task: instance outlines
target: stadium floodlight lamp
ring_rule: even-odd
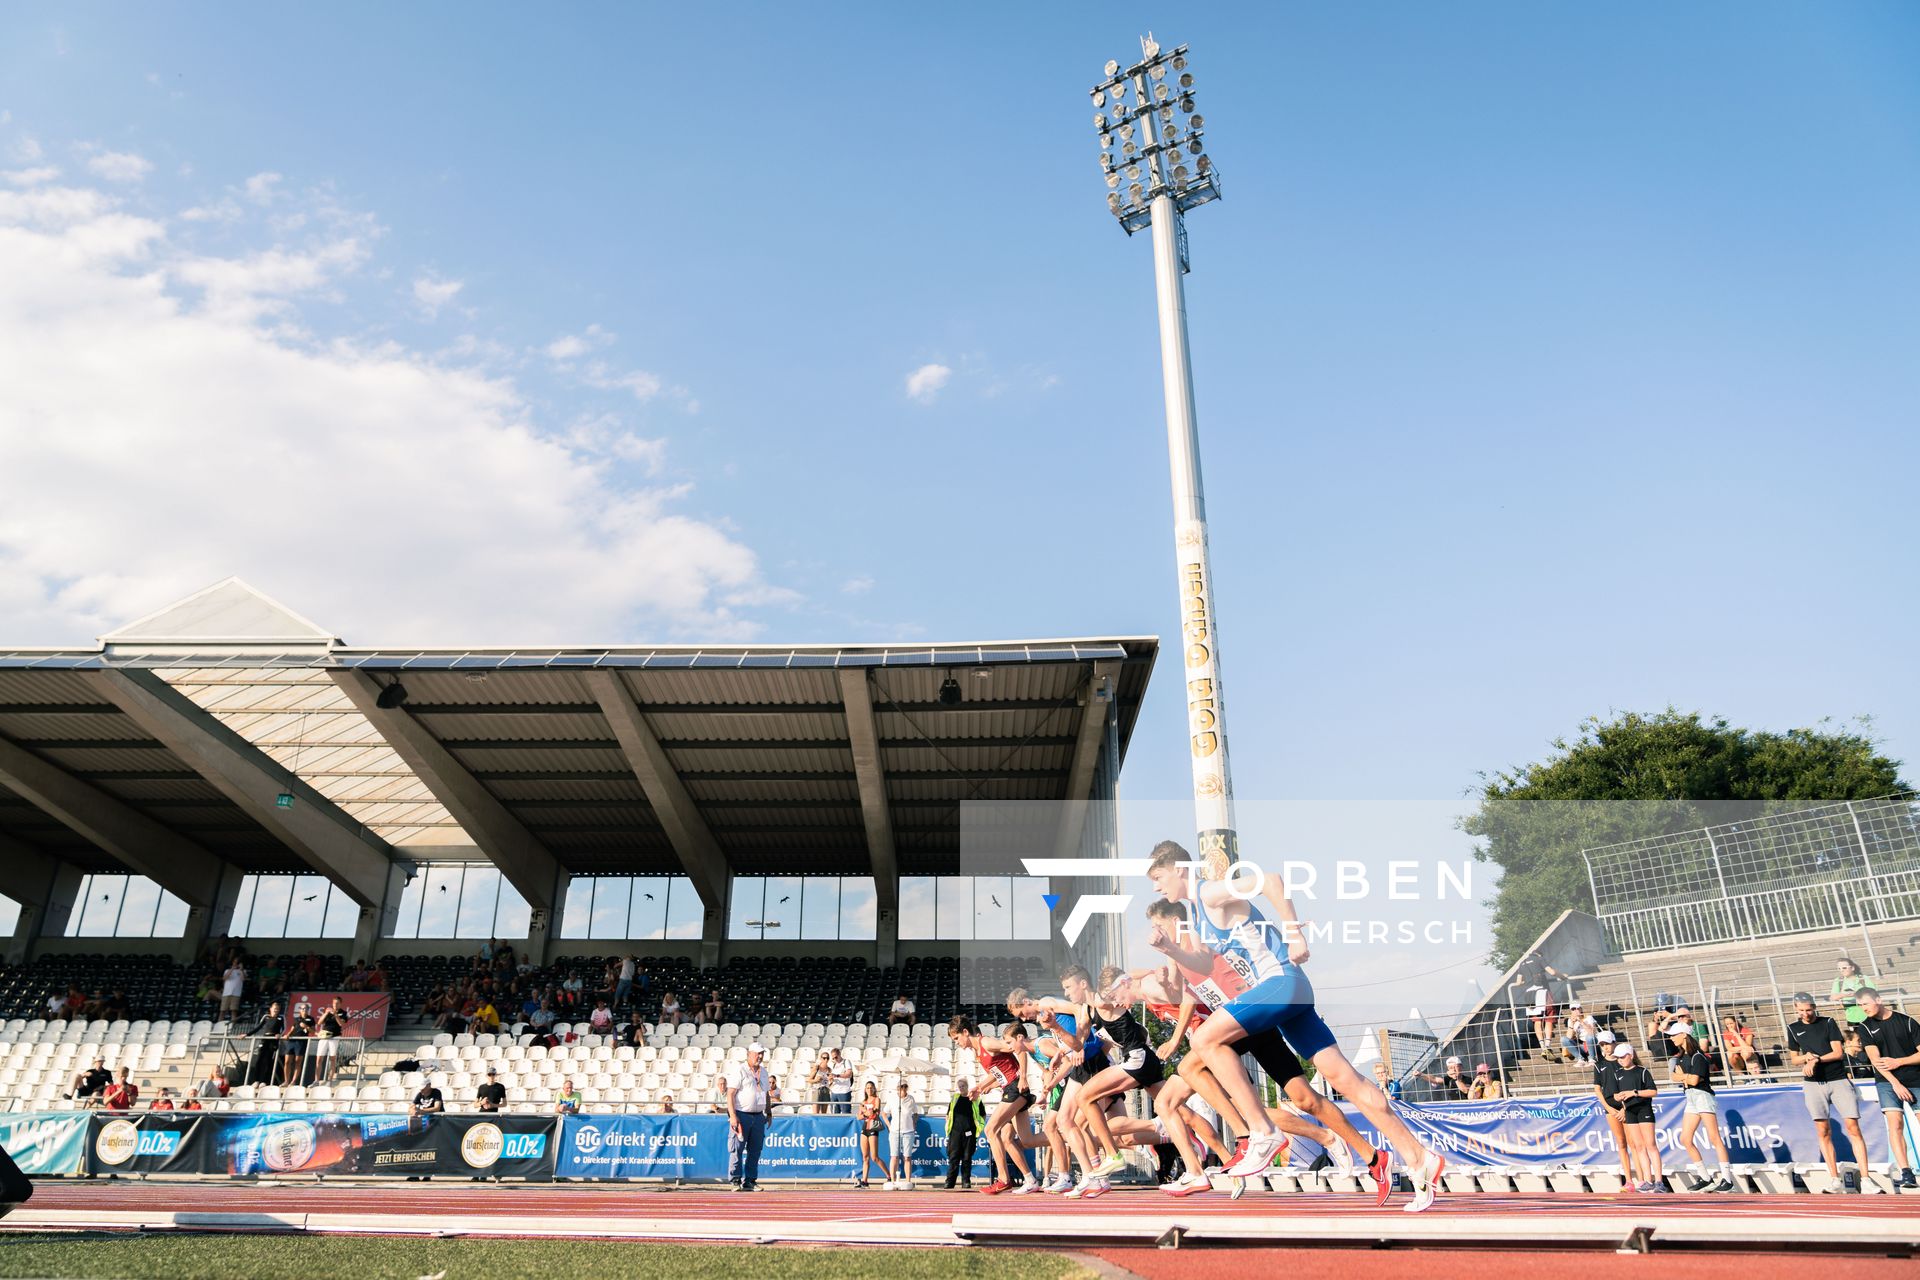
[[[1128,236],[1149,229],[1153,246],[1164,397],[1174,503],[1176,549],[1183,615],[1205,619],[1209,642],[1184,647],[1194,801],[1200,859],[1237,859],[1223,694],[1219,677],[1219,641],[1201,477],[1183,278],[1190,269],[1184,214],[1222,196],[1219,177],[1201,142],[1206,120],[1198,112],[1187,46],[1164,50],[1149,35],[1142,39],[1140,60],[1123,69],[1117,59],[1105,63],[1105,79],[1093,88],[1109,104],[1105,120],[1100,121],[1107,206]],[[1114,132],[1119,135],[1125,197],[1114,191],[1114,172],[1104,153]]]
[[[944,707],[958,706],[962,701],[962,692],[960,684],[949,672],[939,688],[938,701]]]
[[[403,684],[396,680],[382,688],[376,698],[376,706],[382,709],[398,709],[408,700],[408,693]]]

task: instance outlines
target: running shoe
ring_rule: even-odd
[[[1083,1174],[1078,1183],[1065,1193],[1066,1198],[1077,1199],[1086,1197],[1095,1180]]]
[[[1112,1154],[1088,1171],[1092,1178],[1105,1178],[1124,1171],[1127,1166],[1125,1160],[1117,1154]]]
[[[1384,1206],[1392,1190],[1393,1181],[1391,1156],[1384,1149],[1377,1149],[1367,1168],[1367,1175],[1374,1181],[1376,1198],[1376,1208]]]
[[[1336,1172],[1343,1174],[1351,1174],[1356,1170],[1357,1164],[1352,1151],[1342,1139],[1336,1135],[1330,1135],[1325,1147],[1326,1153],[1333,1164]]]
[[[1242,1177],[1264,1173],[1288,1147],[1288,1137],[1276,1129],[1248,1140],[1243,1154],[1224,1170],[1230,1176]]]
[[[1245,1153],[1248,1142],[1247,1138],[1243,1136],[1238,1141],[1226,1160],[1225,1167],[1230,1167],[1237,1162]]]
[[[1178,1179],[1162,1187],[1163,1191],[1172,1196],[1185,1197],[1210,1191],[1211,1183],[1205,1175],[1197,1172],[1189,1171]]]
[[[996,1180],[981,1189],[981,1194],[991,1196],[1002,1194],[1010,1189],[1010,1184],[1003,1181]]]
[[[1105,1194],[1112,1190],[1111,1184],[1106,1177],[1100,1177],[1092,1180],[1082,1196],[1083,1199],[1091,1199]]]
[[[1413,1200],[1403,1207],[1405,1212],[1420,1213],[1432,1206],[1441,1187],[1440,1182],[1446,1166],[1445,1158],[1437,1152],[1429,1152],[1422,1168],[1423,1176],[1414,1176],[1415,1194]]]
[[[1048,1194],[1064,1194],[1071,1191],[1075,1185],[1072,1176],[1063,1173],[1055,1175],[1047,1184],[1043,1190]]]
[[[1041,1191],[1043,1187],[1035,1180],[1029,1179],[1012,1188],[1010,1194],[1015,1195],[1028,1195]]]

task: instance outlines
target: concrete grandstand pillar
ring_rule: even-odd
[[[5,963],[12,965],[25,961],[43,919],[63,864],[52,856],[7,835],[0,833],[0,891],[19,905],[19,916],[12,934],[6,942]]]
[[[175,954],[180,963],[189,964],[194,962],[210,942],[234,934],[236,905],[246,874],[242,869],[227,864],[223,870],[217,887],[212,895],[212,905],[206,908],[190,907],[186,926]]]
[[[876,919],[875,966],[879,968],[893,968],[898,963],[899,936],[899,924],[897,907],[877,907]],[[894,901],[897,905],[897,892]]]
[[[536,907],[530,912],[529,932],[524,949],[536,964],[545,965],[548,959],[551,941],[561,936],[568,887],[571,876],[563,867],[557,874],[552,898],[553,906],[545,910]]]

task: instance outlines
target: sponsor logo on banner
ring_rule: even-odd
[[[518,1133],[505,1136],[501,1158],[512,1160],[536,1160],[545,1158],[547,1135],[543,1133]]]
[[[601,1131],[594,1125],[582,1125],[576,1132],[574,1138],[574,1149],[584,1156],[591,1156],[598,1151],[602,1143]]]
[[[502,1132],[498,1126],[490,1122],[481,1122],[471,1126],[462,1137],[460,1146],[461,1156],[468,1165],[475,1168],[487,1168],[496,1163],[502,1156],[504,1144]]]
[[[0,1113],[0,1145],[26,1175],[32,1177],[70,1174],[78,1171],[85,1161],[90,1128],[86,1113]]]
[[[372,1166],[377,1169],[395,1167],[432,1166],[438,1162],[438,1153],[429,1148],[424,1150],[390,1150],[377,1152],[373,1157]]]
[[[99,1159],[109,1165],[121,1165],[133,1159],[139,1152],[141,1133],[132,1121],[117,1119],[103,1125],[95,1141],[95,1150]]]

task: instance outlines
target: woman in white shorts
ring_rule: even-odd
[[[1673,1046],[1674,1056],[1670,1064],[1671,1077],[1684,1088],[1683,1121],[1677,1137],[1677,1147],[1704,1170],[1706,1163],[1694,1145],[1694,1136],[1703,1126],[1713,1155],[1714,1176],[1698,1189],[1705,1192],[1732,1191],[1733,1185],[1727,1167],[1729,1156],[1720,1131],[1717,1099],[1713,1090],[1711,1061],[1693,1036],[1690,1024],[1676,1019],[1664,1029]]]

